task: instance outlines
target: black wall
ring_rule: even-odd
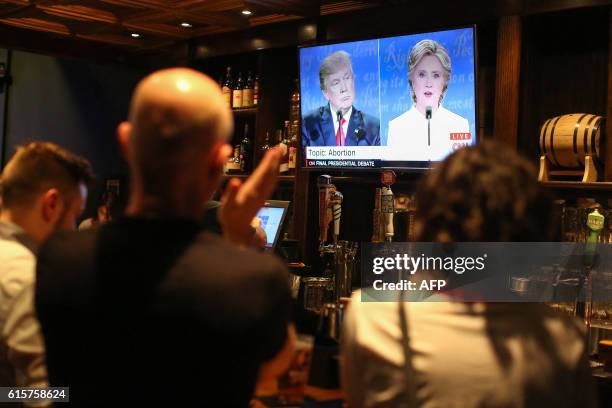
[[[88,212],[92,209],[105,179],[125,174],[127,170],[118,150],[115,135],[116,126],[127,117],[130,96],[138,80],[145,75],[145,71],[123,66],[101,65],[12,50],[9,69],[13,84],[0,97],[0,109],[5,95],[8,103],[5,115],[0,116],[0,123],[4,123],[5,133],[3,134],[5,151],[1,152],[4,165],[13,153],[16,146],[35,140],[51,141],[82,155],[91,161],[96,175],[96,186],[90,192],[88,202]]]

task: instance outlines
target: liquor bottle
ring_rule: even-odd
[[[289,118],[291,122],[296,121],[294,120],[299,120],[300,112],[300,89],[299,80],[295,78],[294,83],[294,87],[293,91],[291,95],[290,104],[290,116]]]
[[[286,151],[281,160],[279,168],[280,173],[287,173],[288,171],[288,162],[289,158],[288,151]],[[283,130],[279,129],[277,130],[276,131],[276,144],[284,143]]]
[[[271,148],[270,143],[270,132],[268,131],[266,131],[264,142],[260,149],[261,151],[262,156]]]
[[[288,148],[289,145],[290,135],[290,121],[286,120],[284,123],[283,131],[282,140],[281,142],[285,144]]]
[[[243,82],[242,75],[243,74],[239,73],[238,78],[232,91],[232,108],[236,109],[237,108],[242,108],[243,86]]]
[[[238,144],[237,143],[234,147],[234,152],[233,157],[236,171],[240,171],[241,166],[240,155],[240,145]]]
[[[292,125],[292,137],[294,137],[298,140],[299,140],[300,132],[299,120],[297,119],[293,121],[291,127]]]
[[[256,106],[258,105],[259,97],[259,77],[258,73],[255,77],[253,93],[253,105]]]
[[[243,90],[242,101],[242,106],[245,107],[250,107],[254,106],[253,99],[254,84],[252,76],[251,71],[249,71],[247,77],[246,84]]]
[[[297,167],[298,138],[298,121],[295,119],[291,125],[290,131],[289,150],[289,171],[291,174],[295,174]]]
[[[248,123],[245,123],[244,130],[244,135],[241,141],[240,146],[240,164],[242,173],[248,173],[251,169],[252,157],[251,155],[252,143],[248,136]]]
[[[233,157],[229,159],[229,160],[226,167],[227,168],[227,172],[230,173],[234,174],[239,173],[241,168],[240,157],[240,145],[235,145],[234,148]]]
[[[287,148],[287,158],[289,158],[288,151],[290,143],[290,134],[289,136],[290,130],[290,123],[287,119],[287,121],[284,121],[284,125],[283,130],[281,143],[285,144]]]
[[[228,66],[226,69],[226,73],[225,80],[222,87],[222,92],[224,99],[227,104],[227,106],[231,108],[232,104],[232,84],[231,71],[231,67]]]

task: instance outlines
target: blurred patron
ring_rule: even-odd
[[[3,207],[0,217],[0,385],[15,387],[34,387],[39,388],[48,386],[42,335],[34,309],[35,258],[39,247],[54,231],[61,229],[74,229],[86,202],[87,186],[92,177],[90,165],[86,160],[52,143],[34,142],[19,148],[7,164],[2,174],[0,189]]]
[[[133,94],[128,120],[118,125],[118,143],[130,167],[130,193],[125,216],[95,228],[71,234],[56,234],[41,250],[38,266],[36,303],[47,350],[50,385],[70,387],[70,403],[76,406],[103,407],[121,405],[247,407],[258,378],[275,377],[286,368],[292,355],[293,329],[289,322],[290,296],[285,266],[274,257],[245,248],[253,237],[250,222],[275,187],[282,150],[271,148],[250,178],[243,182],[231,179],[221,200],[218,217],[224,237],[201,231],[201,220],[205,204],[211,197],[223,175],[223,165],[233,149],[227,142],[232,130],[232,115],[216,82],[191,69],[177,68],[155,72],[141,81]]]
[[[543,303],[479,303],[462,301],[461,290],[441,294],[439,299],[421,302],[361,302],[359,293],[353,297],[345,319],[343,335],[344,379],[351,407],[559,407],[594,407],[596,403],[585,343],[585,326],[578,321],[557,313]],[[553,224],[552,202],[538,186],[535,168],[510,148],[486,140],[477,146],[459,149],[427,174],[417,194],[418,209],[415,218],[415,240],[419,242],[526,242],[551,240]]]

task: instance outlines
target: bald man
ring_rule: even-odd
[[[232,130],[232,118],[216,82],[195,71],[177,68],[155,72],[138,84],[132,99],[128,121],[118,125],[118,141],[130,167],[131,189],[125,217],[110,222],[95,230],[56,235],[41,250],[38,266],[36,303],[46,344],[50,385],[70,387],[70,402],[76,406],[113,406],[120,404],[176,406],[247,407],[257,378],[274,377],[289,363],[293,334],[289,321],[290,298],[285,267],[273,257],[251,251],[245,247],[252,238],[251,220],[275,186],[281,153],[278,148],[270,151],[256,171],[243,185],[237,180],[231,180],[223,198],[219,216],[226,239],[201,231],[199,226],[204,204],[211,196],[222,176],[223,164],[232,150],[227,142]]]

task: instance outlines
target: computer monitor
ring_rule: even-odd
[[[257,216],[261,221],[261,228],[266,232],[267,240],[265,247],[266,251],[273,252],[279,239],[280,235],[288,209],[290,201],[268,200],[265,204],[259,211]]]

